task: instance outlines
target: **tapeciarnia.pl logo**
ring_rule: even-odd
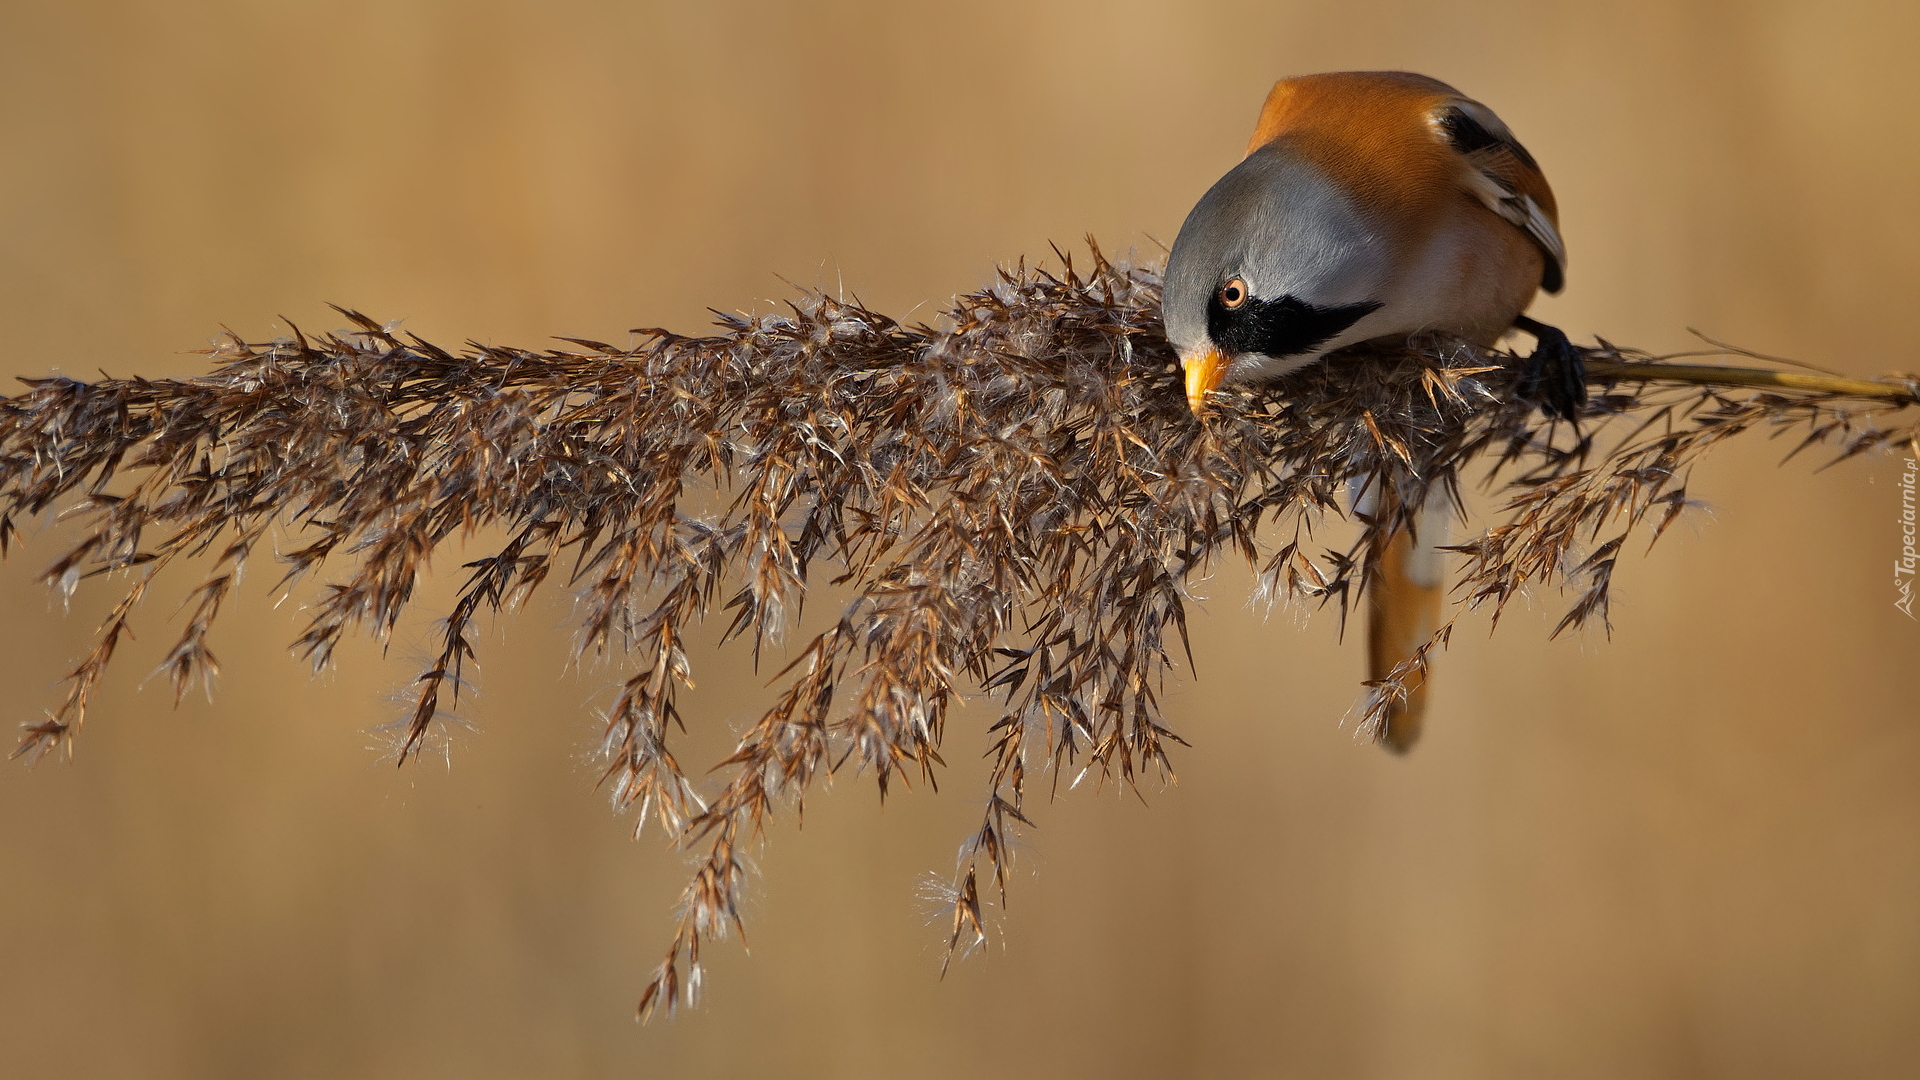
[[[1899,520],[1902,537],[1901,556],[1894,562],[1896,595],[1895,606],[1910,618],[1916,618],[1913,609],[1913,589],[1916,572],[1916,564],[1920,557],[1916,552],[1916,474],[1920,472],[1920,466],[1912,458],[1904,460],[1905,470],[1901,477],[1902,510]]]

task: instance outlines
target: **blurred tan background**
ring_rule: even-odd
[[[504,624],[486,644],[475,728],[443,764],[393,771],[366,748],[415,661],[437,590],[388,658],[364,646],[318,681],[286,654],[298,613],[269,607],[261,567],[215,641],[226,671],[214,706],[137,688],[166,642],[177,591],[149,602],[145,635],[117,664],[73,762],[0,770],[0,1011],[10,1032],[0,1070],[15,1077],[866,1076],[1693,1077],[1914,1076],[1920,1047],[1920,628],[1892,608],[1897,468],[1881,457],[1819,473],[1752,437],[1724,449],[1694,486],[1715,508],[1619,573],[1615,635],[1545,642],[1561,603],[1542,594],[1491,637],[1467,631],[1444,660],[1426,743],[1401,761],[1340,728],[1361,674],[1331,621],[1249,612],[1245,577],[1222,574],[1196,627],[1202,673],[1173,694],[1180,785],[1138,800],[1082,791],[1042,809],[999,947],[938,979],[939,933],[915,893],[979,812],[981,732],[960,725],[943,788],[889,801],[852,777],[773,833],[750,911],[751,950],[715,948],[707,1004],[674,1023],[635,1027],[630,1008],[666,940],[682,860],[608,815],[588,758],[605,671],[562,678],[568,606],[558,594]],[[1270,80],[1316,69],[1406,67],[1446,79],[1497,108],[1541,160],[1561,196],[1570,288],[1535,311],[1572,332],[1661,350],[1688,346],[1686,327],[1859,374],[1919,367],[1910,316],[1920,265],[1919,7],[1868,3],[739,3],[9,0],[0,6],[0,362],[8,374],[189,374],[221,323],[253,338],[342,325],[324,301],[354,305],[434,339],[538,345],[556,333],[618,341],[634,325],[700,329],[714,308],[765,308],[797,284],[844,288],[884,311],[921,314],[1051,240],[1157,251],[1204,188],[1235,161]],[[0,577],[0,661],[8,723],[37,717],[102,610],[106,589],[84,590],[66,617],[33,580],[58,538],[45,527]],[[765,697],[739,658],[699,655],[696,755],[712,761]]]

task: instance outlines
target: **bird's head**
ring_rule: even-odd
[[[1388,260],[1377,229],[1369,228],[1345,193],[1310,161],[1282,143],[1256,149],[1212,187],[1187,216],[1170,253],[1164,284],[1163,315],[1166,331],[1185,368],[1187,398],[1196,415],[1205,409],[1205,394],[1224,383],[1248,382],[1285,373],[1313,361],[1330,350],[1368,336],[1363,320],[1382,305],[1371,293]]]

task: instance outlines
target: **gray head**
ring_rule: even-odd
[[[1349,331],[1381,303],[1371,292],[1383,278],[1387,260],[1382,237],[1355,210],[1350,198],[1280,141],[1257,149],[1212,186],[1186,218],[1170,254],[1164,285],[1163,316],[1167,333],[1186,367],[1188,399],[1198,413],[1207,391],[1222,382],[1243,382],[1276,375],[1310,362],[1331,349],[1365,335]]]

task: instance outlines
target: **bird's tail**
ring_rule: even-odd
[[[1413,658],[1438,629],[1444,588],[1444,561],[1439,547],[1447,543],[1453,507],[1443,493],[1435,491],[1412,517],[1412,527],[1393,530],[1376,558],[1375,575],[1368,593],[1368,646],[1369,678],[1376,682],[1387,678],[1397,666]],[[1404,754],[1421,736],[1430,679],[1422,667],[1402,677],[1406,697],[1389,702],[1379,739],[1388,749]],[[1371,487],[1359,491],[1354,500],[1357,511],[1382,522],[1394,518],[1393,492],[1380,499]]]

